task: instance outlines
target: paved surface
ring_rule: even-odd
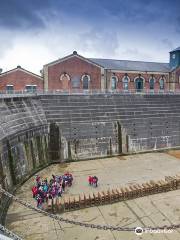
[[[166,175],[174,175],[180,172],[180,160],[172,155],[161,153],[147,153],[149,154],[130,155],[132,156],[110,158],[98,160],[94,160],[60,165],[53,165],[45,169],[39,173],[42,177],[51,176],[51,174],[60,174],[67,170],[73,173],[75,180],[73,186],[67,190],[66,194],[72,195],[84,192],[96,191],[96,189],[89,187],[87,183],[87,179],[88,175],[96,175],[100,178],[100,183],[97,190],[106,189],[138,182],[141,183],[153,179],[161,179]],[[64,217],[75,220],[98,224],[109,224],[117,226],[127,226],[132,227],[152,225],[150,226],[162,225],[180,222],[180,208],[178,202],[180,202],[180,190],[169,192],[113,204],[76,211],[62,214]],[[130,240],[143,239],[159,239],[180,240],[180,230],[165,234],[161,233],[152,234],[148,233],[138,236],[134,233],[122,232],[116,232],[97,230],[69,225],[55,221],[23,207],[16,203],[12,203],[9,209],[7,219],[7,226],[16,233],[28,240],[48,239],[77,240],[88,240],[92,239],[97,240],[126,239]],[[31,189],[34,178],[31,178],[18,190],[17,195],[27,201],[35,204],[31,194]]]

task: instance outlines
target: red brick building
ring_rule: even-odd
[[[44,90],[49,91],[53,90],[57,91],[68,92],[99,91],[112,91],[119,92],[124,91],[139,92],[143,91],[150,92],[155,92],[180,91],[180,47],[170,52],[170,59],[169,63],[146,62],[140,61],[117,60],[111,59],[87,58],[80,55],[75,51],[70,55],[47,64],[43,66],[43,77],[35,74],[24,69],[19,66],[12,70],[0,74],[0,91],[6,91],[11,92],[12,90],[21,91],[23,90],[28,91]]]
[[[66,57],[50,63],[44,66],[44,84],[45,90],[60,90],[64,91],[71,90],[78,91],[82,89],[86,90],[91,89],[102,89],[102,84],[103,84],[102,80],[103,68],[98,64],[90,60],[79,55],[75,52],[73,54]]]
[[[14,91],[22,91],[33,92],[37,90],[43,90],[43,78],[40,76],[28,71],[24,69],[19,66],[17,66],[17,68],[11,70],[0,74],[0,91],[2,92],[6,92],[10,93]]]
[[[143,62],[141,61],[116,60],[110,59],[85,58],[74,52],[70,55],[45,65],[43,69],[44,77],[44,86],[45,90],[75,91],[91,90],[126,91],[140,91],[144,90],[148,92],[165,92],[171,90],[180,89],[179,79],[180,73],[180,47],[170,52],[170,63]],[[174,58],[174,54],[177,61],[173,62]]]

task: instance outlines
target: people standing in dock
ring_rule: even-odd
[[[37,202],[37,206],[38,208],[42,208],[44,203],[48,201],[48,199],[53,199],[57,197],[61,197],[63,192],[65,192],[65,188],[68,187],[72,186],[73,178],[72,174],[71,174],[68,172],[61,176],[58,176],[52,175],[52,177],[49,181],[46,179],[41,179],[41,177],[37,175],[36,175],[34,187],[33,185],[32,190],[33,197]]]
[[[89,185],[92,186],[97,187],[98,185],[98,177],[96,176],[89,176],[88,179]]]

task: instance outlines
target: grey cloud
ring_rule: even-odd
[[[164,38],[162,41],[162,45],[163,43],[164,47],[170,50],[172,50],[174,48],[173,44],[171,40],[167,38]]]
[[[115,55],[116,50],[119,44],[117,34],[113,30],[107,29],[96,29],[94,28],[89,31],[90,32],[85,32],[79,36],[80,42],[82,38],[81,51],[85,51],[94,53],[99,55],[100,56],[104,57],[105,56],[111,56]]]
[[[178,16],[176,20],[176,23],[175,27],[177,32],[180,33],[180,16]]]
[[[12,36],[14,36],[15,32],[13,31],[14,32],[5,29],[1,29],[0,27],[0,35],[1,33],[0,42],[0,57],[3,58],[6,53],[6,52],[11,50],[13,46],[13,40]]]
[[[31,0],[26,1],[22,0],[2,0],[0,4],[0,26],[2,26],[8,28],[21,28],[42,27],[43,23],[41,19],[36,12],[41,11],[50,8],[51,5],[49,0],[44,1],[38,0],[35,1]]]

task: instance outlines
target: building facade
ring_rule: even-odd
[[[100,65],[93,62],[79,55],[75,52],[73,54],[66,57],[45,65],[43,69],[44,77],[44,84],[45,90],[58,90],[67,91],[71,90],[78,91],[84,89],[84,90],[93,89],[102,89],[102,83],[101,79],[102,73],[102,68]]]
[[[140,61],[117,60],[111,59],[90,58],[86,58],[80,55],[75,51],[70,55],[47,64],[43,66],[42,77],[26,70],[19,66],[15,69],[0,74],[0,91],[4,90],[8,91],[13,90],[21,90],[34,91],[39,90],[69,92],[100,91],[129,92],[157,92],[180,91],[180,47],[170,52],[170,59],[169,63],[146,62]]]
[[[150,92],[165,92],[169,91],[180,90],[180,47],[170,52],[170,59],[169,63],[144,62],[140,61],[117,60],[109,59],[85,58],[75,51],[70,55],[58,60],[45,65],[43,69],[44,77],[44,86],[45,90],[74,91],[96,91],[103,90],[120,92],[123,91],[139,92],[143,91]]]
[[[20,66],[17,66],[17,68],[11,70],[0,74],[0,92],[5,93],[3,92],[9,93],[13,93],[14,91],[33,92],[41,90],[42,91],[44,87],[43,80],[43,78],[42,77],[38,75],[28,71]]]

